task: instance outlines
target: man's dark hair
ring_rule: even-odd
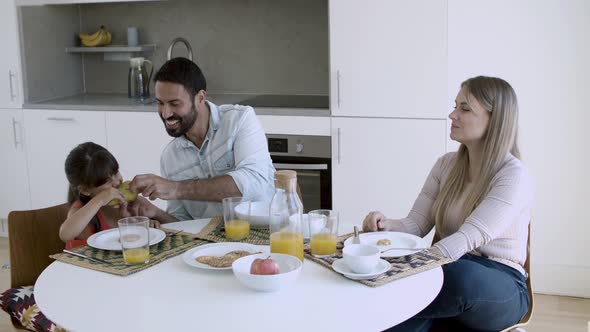
[[[190,93],[192,100],[200,90],[206,90],[206,80],[200,68],[193,62],[187,58],[177,57],[165,62],[155,75],[154,82],[159,82],[157,81],[177,83],[183,85],[188,93]]]

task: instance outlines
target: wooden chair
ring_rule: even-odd
[[[60,226],[66,218],[69,205],[67,203],[47,208],[25,211],[13,211],[8,214],[8,226],[11,272],[11,288],[34,285],[38,277],[41,273],[52,261],[49,257],[49,255],[61,252],[65,246],[59,237],[59,230]],[[11,317],[13,326],[18,329],[24,329],[18,321]]]
[[[534,304],[534,300],[533,291],[531,283],[530,257],[530,256],[530,222],[528,228],[527,250],[527,254],[526,261],[524,267],[528,275],[526,283],[530,299],[530,303],[528,311],[525,315],[520,322],[508,328],[501,331],[502,332],[511,332],[526,331],[520,327],[522,327],[530,323],[533,314]],[[444,332],[451,331],[447,328],[443,327],[436,327],[432,329],[431,328],[430,332]],[[434,239],[433,243],[437,242],[439,238],[437,233],[435,233]]]
[[[529,222],[528,231],[527,250],[527,254],[526,261],[524,267],[528,275],[527,281],[526,282],[529,295],[530,299],[530,303],[528,311],[525,315],[520,322],[508,328],[501,331],[501,332],[518,331],[524,331],[524,329],[519,328],[529,324],[531,320],[533,315],[534,303],[534,298],[532,285],[531,280],[530,257],[530,249],[531,243],[530,239],[531,229],[530,223]]]
[[[11,287],[34,285],[39,275],[52,261],[49,257],[49,255],[61,252],[65,246],[59,237],[59,230],[60,226],[67,217],[67,212],[69,208],[67,203],[47,208],[25,211],[13,211],[8,214],[8,225],[11,271]]]

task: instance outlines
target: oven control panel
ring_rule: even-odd
[[[267,138],[268,142],[268,148],[270,153],[276,152],[283,153],[287,153],[288,151],[288,139],[286,138]]]
[[[331,138],[327,136],[280,135],[270,134],[267,137],[268,148],[271,155],[307,157],[326,158],[331,158]]]

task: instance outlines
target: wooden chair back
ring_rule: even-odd
[[[531,234],[531,224],[529,223],[528,229],[527,250],[527,254],[526,261],[524,267],[528,275],[527,281],[526,282],[530,300],[530,303],[528,311],[525,315],[520,322],[508,328],[501,331],[502,332],[508,332],[529,324],[532,319],[534,308],[534,297],[532,285],[531,280],[530,257],[530,253],[531,241],[530,242]]]
[[[11,287],[34,285],[38,277],[41,273],[52,261],[48,256],[60,252],[66,247],[59,237],[59,232],[60,226],[66,218],[69,207],[68,203],[47,208],[25,211],[13,211],[8,214],[8,226],[11,270]]]

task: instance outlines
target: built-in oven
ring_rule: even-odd
[[[276,170],[293,170],[297,172],[297,179],[301,192],[305,212],[317,209],[332,209],[331,180],[331,138],[324,136],[275,135],[268,134],[267,137],[269,150],[273,164]]]

